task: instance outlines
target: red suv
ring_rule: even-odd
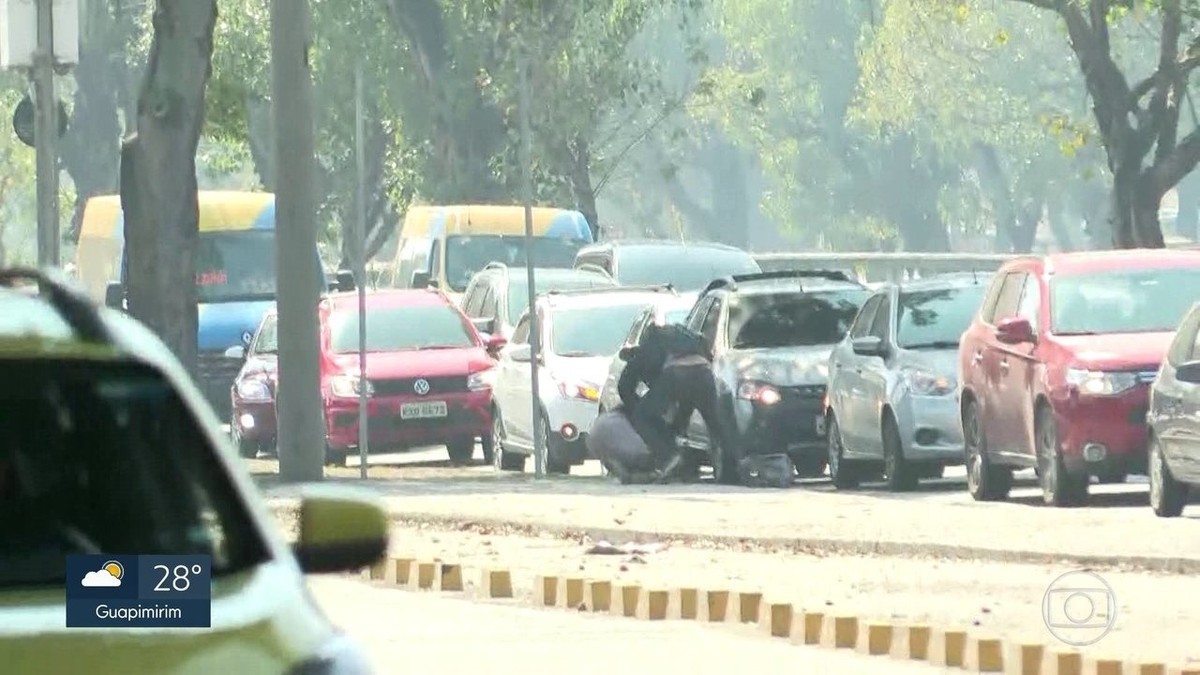
[[[962,336],[959,351],[960,411],[964,434],[969,493],[977,500],[999,500],[1008,497],[1014,469],[1036,468],[1046,504],[1064,506],[1086,503],[1091,475],[1105,482],[1121,482],[1128,473],[1144,473],[1146,462],[1148,391],[1181,318],[1200,295],[1200,251],[1159,249],[1074,253],[1016,259],[999,270],[972,324]]]
[[[471,459],[476,439],[483,439],[485,460],[491,451],[492,389],[496,352],[505,344],[503,338],[481,335],[467,318],[443,293],[435,289],[375,290],[366,296],[366,365],[369,447],[372,452],[395,452],[421,446],[446,444],[451,461],[463,464]],[[362,384],[359,378],[359,322],[357,293],[331,295],[320,303],[321,384],[327,440],[326,459],[329,464],[343,464],[350,453],[357,451],[359,434],[358,405]]]

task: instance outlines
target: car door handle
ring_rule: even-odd
[[[1000,369],[1004,372],[1008,372],[1010,368],[1010,366],[1007,360],[1003,360],[1000,364]]]
[[[980,349],[974,352],[972,359],[972,365],[978,365],[982,362],[983,358],[983,353]]]

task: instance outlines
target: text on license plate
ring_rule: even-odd
[[[402,419],[436,418],[447,416],[447,404],[443,401],[424,401],[426,402],[411,403],[403,404],[400,409],[400,415]]]

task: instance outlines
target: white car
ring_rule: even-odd
[[[636,318],[663,297],[678,297],[669,287],[615,287],[546,293],[538,296],[534,305],[540,325],[540,345],[537,416],[535,420],[531,371],[530,316],[528,311],[518,320],[510,342],[500,353],[493,393],[497,410],[494,415],[494,464],[498,470],[523,471],[527,457],[534,453],[534,424],[541,425],[547,445],[546,472],[566,474],[589,458],[584,439],[597,414],[600,392],[613,357],[619,351]]]

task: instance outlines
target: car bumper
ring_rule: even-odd
[[[1145,473],[1148,438],[1146,416],[1148,409],[1148,386],[1140,386],[1133,390],[1112,397],[1068,395],[1055,400],[1055,412],[1063,458],[1069,470],[1076,472],[1086,469],[1089,473],[1104,473],[1118,471],[1129,473]]]
[[[231,424],[237,425],[237,429],[242,439],[264,443],[275,441],[277,431],[276,411],[274,402],[253,402],[241,401],[234,397],[231,403]]]
[[[896,415],[901,437],[904,456],[907,460],[949,463],[962,463],[964,456],[964,443],[957,401],[955,395],[941,396],[907,396],[896,408]]]
[[[734,405],[739,447],[744,455],[765,455],[785,453],[795,456],[814,454],[824,455],[827,451],[825,419],[823,408],[824,388],[808,387],[802,394],[783,389],[783,399],[771,405],[735,399]]]
[[[557,460],[578,464],[590,457],[586,447],[585,440],[592,423],[597,416],[599,407],[597,402],[557,397],[546,399],[545,406],[550,434],[547,440],[549,450]]]
[[[460,439],[486,437],[492,432],[492,394],[489,390],[476,392],[458,392],[423,397],[411,396],[384,396],[368,399],[368,433],[371,450],[383,452],[407,449],[413,447],[442,444]],[[358,447],[359,407],[357,399],[330,398],[323,403],[327,432],[327,442],[330,448],[339,450]],[[406,404],[444,402],[447,414],[443,417],[405,418],[401,410]]]

